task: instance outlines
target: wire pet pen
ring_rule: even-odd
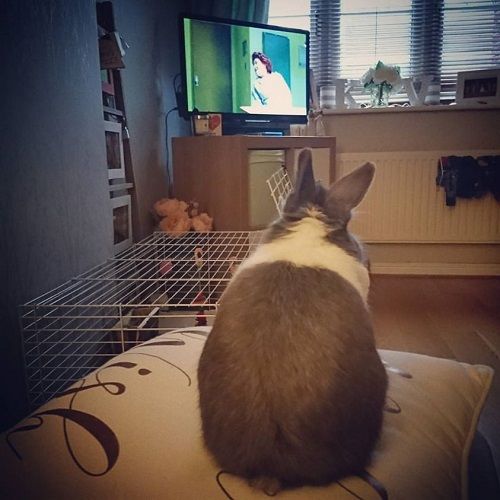
[[[221,232],[193,233],[178,237],[172,237],[165,233],[156,233],[113,258],[51,291],[20,307],[20,314],[29,402],[32,408],[39,406],[72,383],[98,367],[114,356],[159,334],[181,327],[211,324],[221,295],[237,266],[249,255],[260,240],[261,232]]]
[[[292,184],[285,165],[271,175],[266,181],[268,187],[278,213],[281,214],[287,197],[292,189]]]
[[[162,232],[157,232],[107,261],[20,307],[20,316],[28,397],[31,408],[36,408],[70,385],[115,356],[155,336],[179,328],[212,324],[221,295],[237,267],[261,241],[262,232],[216,231],[206,233],[191,232],[177,238]],[[278,213],[281,213],[284,202],[292,187],[287,171],[284,167],[277,170],[266,182]]]

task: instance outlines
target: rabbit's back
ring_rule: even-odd
[[[347,280],[331,270],[297,265],[282,260],[270,263],[260,263],[242,270],[226,291],[213,328],[201,358],[199,368],[200,402],[205,442],[223,468],[248,477],[264,475],[275,477],[288,484],[325,483],[364,467],[380,430],[382,406],[385,398],[386,376],[375,348],[369,316],[361,295]]]

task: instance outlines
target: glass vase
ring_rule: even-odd
[[[371,88],[371,107],[384,107],[388,106],[390,93],[390,87],[384,83],[379,84],[375,85]]]

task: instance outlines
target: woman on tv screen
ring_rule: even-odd
[[[252,52],[252,63],[256,78],[252,91],[252,105],[265,106],[276,110],[280,109],[284,110],[292,107],[292,95],[290,89],[282,75],[278,72],[273,72],[271,59],[261,52]]]

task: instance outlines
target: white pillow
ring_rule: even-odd
[[[196,377],[197,364],[209,327],[181,329],[163,335],[118,356],[104,366],[73,385],[73,389],[47,403],[4,435],[0,445],[0,498],[78,498],[216,499],[220,498],[249,499],[267,498],[262,492],[251,489],[243,479],[222,472],[202,446]],[[478,419],[491,382],[493,370],[487,367],[408,353],[380,350],[381,357],[390,366],[389,407],[394,411],[385,413],[383,432],[369,471],[386,489],[390,499],[455,499],[467,497],[467,470],[468,456]],[[358,477],[350,477],[325,487],[307,487],[278,493],[280,499],[324,499],[381,498],[374,488]]]

